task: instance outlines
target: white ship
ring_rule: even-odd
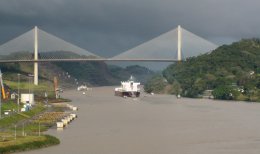
[[[140,95],[140,82],[136,82],[134,77],[132,75],[128,81],[122,81],[121,83],[121,87],[115,88],[115,94],[116,96],[127,97],[139,97]]]

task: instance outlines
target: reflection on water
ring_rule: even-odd
[[[57,128],[57,131],[63,131],[65,129],[63,128]]]

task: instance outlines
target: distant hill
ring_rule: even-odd
[[[126,80],[131,76],[129,75],[134,75],[139,81],[144,82],[151,76],[153,75],[153,72],[146,68],[137,65],[124,68],[118,66],[114,66],[108,65],[103,62],[54,62],[50,63],[39,63],[39,74],[40,80],[47,81],[51,83],[53,81],[53,77],[57,76],[61,84],[68,87],[72,86],[76,86],[76,83],[81,84],[86,84],[95,86],[119,85],[121,80]],[[22,74],[22,81],[28,81],[27,75],[33,73],[33,65],[30,63],[19,63],[14,64],[10,63],[11,64],[1,64],[0,67],[5,75],[4,74],[4,79],[13,81],[17,81],[17,73]],[[65,58],[84,58],[71,52],[59,51],[55,52],[51,52],[41,53],[39,56],[43,58],[60,57]],[[27,59],[32,57],[31,53],[25,52],[19,52],[21,53],[12,54],[5,57],[5,58],[12,59],[16,58],[23,59]],[[85,58],[89,57],[84,57]]]
[[[179,93],[187,97],[200,97],[204,94],[205,90],[213,90],[213,94],[215,98],[222,99],[248,100],[255,101],[260,101],[260,39],[244,39],[229,45],[223,45],[210,53],[190,58],[182,62],[173,64],[163,71],[163,75],[157,79],[162,81],[158,84],[152,86],[151,80],[146,86],[146,90],[150,91],[157,88],[156,86],[163,84],[165,85],[163,89],[158,92],[162,93],[165,92],[174,94]],[[166,80],[159,79],[161,78]]]
[[[142,66],[136,65],[128,66],[125,68],[120,67],[118,66],[112,65],[108,65],[108,68],[111,75],[115,78],[121,80],[119,81],[124,81],[128,80],[131,75],[135,76],[136,79],[142,84],[146,83],[147,80],[152,77],[155,73],[147,68]]]

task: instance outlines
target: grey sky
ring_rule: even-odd
[[[1,44],[31,29],[37,24],[42,29],[63,39],[99,55],[108,57],[124,51],[174,28],[179,24],[190,31],[211,41],[218,44],[226,43],[243,38],[260,37],[260,21],[258,16],[260,13],[260,0],[161,0],[0,0],[0,44]]]

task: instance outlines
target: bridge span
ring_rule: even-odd
[[[0,60],[0,63],[32,63],[37,62],[41,63],[48,62],[112,62],[110,61],[117,62],[129,61],[144,62],[177,62],[181,60],[173,59],[87,59],[81,58],[83,59],[48,59],[28,60]]]
[[[176,28],[140,44],[137,46],[110,58],[106,58],[97,55],[48,33],[36,27],[35,28],[7,42],[0,46],[0,63],[34,63],[34,84],[38,86],[38,63],[51,62],[113,62],[131,61],[138,62],[175,62],[184,60],[189,57],[197,56],[211,51],[218,47],[217,45],[179,26]]]

